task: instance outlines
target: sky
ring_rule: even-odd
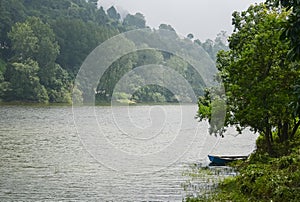
[[[197,38],[203,41],[207,39],[214,39],[220,31],[226,31],[228,35],[232,32],[233,28],[231,24],[232,20],[231,14],[235,11],[242,11],[247,9],[249,5],[256,3],[264,2],[264,0],[99,0],[99,5],[104,7],[106,9],[113,5],[121,12],[127,11],[132,14],[139,12],[145,16],[147,23],[147,25],[153,28],[157,28],[161,23],[170,24],[175,29],[178,34],[185,36],[190,33],[191,33]]]

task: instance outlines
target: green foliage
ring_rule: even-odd
[[[285,141],[293,136],[299,127],[298,120],[299,114],[295,113],[295,108],[290,104],[297,101],[293,89],[300,75],[300,71],[296,67],[298,65],[287,60],[288,44],[280,40],[282,22],[286,19],[287,13],[280,11],[267,9],[265,5],[261,4],[254,6],[250,6],[247,11],[241,13],[233,12],[233,23],[236,29],[229,40],[230,51],[221,51],[218,55],[217,66],[220,72],[219,76],[222,80],[225,88],[226,94],[227,112],[225,126],[230,125],[236,125],[240,131],[246,127],[250,127],[256,132],[264,134],[266,138],[270,153],[272,153],[271,144],[274,130],[281,141]],[[203,104],[199,101],[199,109]],[[207,115],[201,114],[202,117]]]
[[[6,63],[2,60],[0,58],[0,102],[1,100],[1,99],[4,95],[5,93],[8,89],[9,84],[6,80],[5,82],[4,74],[6,71]]]
[[[170,25],[164,24],[160,24],[159,29],[163,29],[171,31],[175,31],[175,29]]]
[[[83,99],[82,92],[76,87],[78,86],[75,86],[72,91],[72,102],[75,103],[83,103]]]
[[[4,1],[0,1],[0,14],[1,12],[0,19],[0,57],[3,59],[12,57],[11,56],[11,49],[10,51],[11,43],[7,34],[11,29],[12,25],[16,23],[16,22],[23,21],[25,18],[25,8],[21,1],[17,0],[2,0]]]
[[[104,25],[108,24],[109,20],[109,18],[106,14],[103,8],[104,7],[100,7],[96,12],[95,17],[95,22],[99,25]]]
[[[116,61],[109,67],[101,78],[99,82],[99,84],[97,88],[96,100],[99,102],[110,102],[115,87],[117,83],[122,77],[124,75],[130,71],[136,63],[137,59],[137,55],[134,53],[123,56],[120,59]],[[134,45],[132,42],[128,41],[128,46],[130,46],[134,47]],[[119,92],[126,92],[125,89],[120,89]]]
[[[35,53],[37,53],[38,47],[38,42],[39,40],[35,35],[31,27],[28,22],[24,23],[16,23],[12,28],[11,32],[8,33],[8,35],[13,44],[12,48],[15,52],[15,56],[17,60],[22,60],[26,59],[30,57]]]
[[[38,81],[43,87],[43,92],[45,87],[48,93],[47,98],[38,98],[37,100],[29,99],[29,93],[32,93],[33,98],[36,94],[35,91],[23,91],[27,95],[21,96],[17,92],[15,98],[9,98],[15,100],[23,100],[42,102],[46,101],[55,102],[71,102],[71,96],[68,88],[69,82],[68,73],[55,63],[57,56],[59,53],[59,48],[58,44],[55,40],[55,35],[49,25],[44,23],[38,18],[34,17],[30,17],[23,23],[16,23],[12,28],[8,35],[12,42],[12,48],[16,55],[11,60],[18,62],[12,65],[16,67],[16,64],[21,63],[27,64],[28,59],[36,61],[38,74],[38,76],[35,71],[25,71],[32,74],[32,76],[37,77]],[[15,92],[24,81],[16,79],[12,75],[10,82]],[[27,78],[21,76],[19,78],[23,79]],[[18,68],[21,65],[17,65]],[[40,90],[40,87],[36,88]],[[11,94],[7,96],[12,96]]]
[[[188,62],[177,56],[171,55],[165,62],[167,66],[173,69],[174,70],[189,82],[189,84],[192,88],[194,92],[197,97],[204,94],[203,93],[204,82],[202,78],[199,74]],[[185,94],[185,89],[183,88],[178,87],[177,89],[180,94],[183,95]],[[174,82],[177,82],[173,80],[175,79],[167,76],[167,74],[165,79],[170,83]],[[196,102],[196,99],[191,101]],[[176,85],[175,83],[173,84]]]
[[[3,0],[0,4],[1,19],[0,24],[0,59],[7,68],[2,68],[0,72],[0,99],[7,101],[32,101],[37,102],[37,100],[53,102],[71,102],[72,84],[84,60],[93,49],[109,38],[122,32],[138,28],[146,28],[145,17],[140,13],[128,14],[122,22],[120,15],[114,7],[109,8],[106,13],[102,7],[97,8],[97,0],[33,0],[29,1]],[[170,65],[190,83],[197,96],[202,94],[204,82],[199,74],[191,65],[169,53],[149,49],[142,52],[138,52],[114,62],[102,78],[97,89],[90,90],[90,92],[82,92],[80,87],[73,90],[73,98],[79,101],[88,96],[95,96],[99,102],[109,102],[116,84],[122,76],[137,67],[150,64]],[[137,78],[138,83],[131,87],[138,92],[130,99],[140,101],[146,100],[152,102],[178,102],[171,92],[160,86],[147,86],[141,89],[139,84],[143,82],[143,78]],[[19,88],[24,81],[18,79],[11,73],[17,71],[20,79],[30,77],[29,72],[41,90],[42,96],[45,89],[48,96],[34,99],[39,94],[34,90],[24,92],[27,96],[13,93]],[[168,43],[169,35],[161,39],[155,38],[155,34],[150,34],[145,40],[168,47],[173,45],[175,49],[187,48],[186,44],[174,33],[171,37],[177,38],[180,45]],[[36,70],[23,72],[18,67],[28,68],[36,65],[29,65],[28,60],[37,64]],[[165,29],[174,31],[171,25],[161,24],[159,32]],[[134,44],[130,41],[128,45],[134,49],[138,44]],[[83,85],[90,85],[87,80]],[[175,82],[170,78],[166,78],[171,82]],[[27,85],[32,85],[32,81]]]
[[[217,53],[222,50],[228,50],[228,46],[226,42],[228,37],[225,31],[221,31],[217,36],[214,41],[210,39],[208,39],[204,42],[203,43],[198,39],[194,40],[195,43],[199,45],[206,51],[213,61],[216,61],[217,59]]]
[[[149,49],[145,49],[145,50],[137,52],[137,58],[138,56],[135,67],[146,65],[153,64],[162,64],[164,60],[162,53],[156,50]]]
[[[288,145],[285,145],[295,150],[286,155],[282,155],[277,158],[271,158],[266,156],[263,158],[260,157],[265,155],[257,152],[251,156],[250,160],[240,167],[240,175],[233,179],[235,187],[232,189],[230,191],[229,198],[235,194],[239,194],[245,198],[249,200],[256,201],[297,201],[300,195],[298,191],[300,187],[299,180],[300,171],[299,173],[300,162],[299,153],[300,146],[299,135],[297,138]],[[220,189],[225,189],[229,190],[228,188],[230,184],[228,182],[224,182]],[[266,158],[268,159],[266,164]],[[280,153],[280,150],[277,152]],[[228,194],[229,192],[225,192]]]
[[[16,96],[12,93],[12,89],[8,92],[8,85],[12,88],[16,89],[23,81],[12,78],[13,67],[17,64],[26,64],[30,60],[36,61],[38,66],[38,71],[36,76],[36,71],[31,71],[33,79],[37,77],[39,82],[47,92],[47,99],[51,102],[71,102],[71,79],[74,78],[81,64],[85,58],[95,47],[108,38],[118,33],[115,27],[108,25],[109,18],[102,8],[98,9],[95,0],[88,1],[82,0],[51,0],[37,1],[39,0],[27,1],[4,0],[0,2],[1,19],[0,24],[1,29],[0,42],[0,58],[11,67],[0,71],[0,99],[6,100],[35,101],[44,99],[27,99],[32,92],[31,98],[36,95],[35,91],[26,91],[27,96]],[[119,22],[117,26],[122,26]],[[26,76],[20,78],[26,78]]]
[[[267,1],[271,6],[276,7],[280,9],[284,8],[290,11],[288,18],[285,19],[283,25],[283,32],[280,39],[284,40],[288,39],[290,42],[291,47],[288,54],[289,58],[290,59],[294,61],[298,60],[299,62],[300,58],[300,41],[299,37],[300,33],[300,1],[288,0],[267,0]]]
[[[172,102],[176,102],[176,100],[173,96],[173,94],[166,89],[160,86],[154,85],[148,85],[138,89],[137,90],[133,95],[133,99],[137,102],[155,103]]]
[[[188,39],[192,40],[194,37],[195,36],[191,33],[190,32],[187,36]]]
[[[59,46],[56,40],[55,35],[49,24],[45,23],[43,23],[41,19],[36,17],[29,17],[25,22],[25,24],[28,24],[31,28],[34,34],[38,40],[36,49],[37,48],[33,54],[34,58],[39,64],[42,68],[47,66],[47,64],[52,63],[54,63],[59,53]]]
[[[263,4],[250,6],[247,11],[233,13],[234,32],[229,39],[230,51],[219,51],[217,63],[220,72],[217,78],[222,79],[226,92],[227,112],[225,125],[237,125],[239,130],[248,127],[261,134],[257,141],[257,150],[246,162],[239,162],[234,165],[238,170],[238,176],[224,180],[214,195],[208,198],[199,197],[191,200],[198,201],[298,201],[300,196],[299,191],[300,161],[299,110],[299,81],[300,73],[298,61],[290,61],[290,42],[282,39],[286,20],[290,14],[283,9],[270,9]],[[213,93],[209,92],[199,99],[199,119],[210,119]],[[286,4],[293,3],[285,0]]]
[[[177,56],[171,56],[170,59],[167,60],[166,63],[167,66],[175,70],[180,74],[183,76],[184,76],[184,74],[187,70],[188,66],[188,63]]]
[[[5,98],[6,100],[10,101],[21,100],[31,102],[48,102],[49,99],[45,87],[41,84],[38,76],[38,72],[39,68],[37,62],[29,59],[21,63],[16,62],[9,65],[8,69],[9,75],[8,80],[10,84],[9,89]]]
[[[96,99],[100,102],[108,102],[110,101],[117,82],[127,73],[133,70],[137,67],[141,67],[147,65],[164,65],[176,71],[180,75],[186,79],[194,90],[197,96],[201,95],[203,91],[201,87],[204,83],[198,72],[191,67],[187,62],[176,56],[169,56],[165,57],[163,52],[162,52],[145,47],[145,50],[130,54],[122,57],[111,65],[106,71],[100,80],[97,90]],[[130,99],[135,102],[146,102],[150,103],[157,102],[178,102],[178,98],[176,98],[172,92],[164,87],[157,85],[151,85],[143,86],[145,83],[145,79],[138,75],[134,75],[135,83],[130,86],[131,92],[134,92]],[[164,82],[176,86],[176,79],[169,75],[162,73]],[[177,93],[181,95],[187,95],[184,87],[178,86]],[[118,93],[125,92],[129,90],[127,86],[118,88]],[[147,73],[152,74],[150,66],[148,66]],[[134,44],[130,43],[128,44],[134,47]],[[197,100],[188,100],[188,102],[193,101]]]
[[[113,19],[116,20],[120,20],[120,15],[112,5],[107,11],[108,16]]]
[[[199,97],[198,104],[198,113],[197,117],[198,117],[200,121],[202,121],[206,119],[208,119],[209,122],[211,122],[211,115],[212,109],[211,101],[212,99],[209,91],[207,90],[205,90],[205,92],[203,96]]]
[[[300,196],[299,192],[300,186],[300,137],[298,134],[294,139],[286,144],[286,147],[289,147],[289,152],[287,152],[283,155],[286,149],[281,147],[281,143],[277,143],[274,145],[276,152],[283,154],[275,158],[269,156],[265,150],[260,149],[255,152],[247,161],[238,163],[234,165],[239,174],[237,176],[226,178],[218,187],[214,194],[207,198],[207,197],[200,196],[197,198],[191,198],[186,201],[267,201],[272,201],[276,202],[287,201],[298,201]],[[260,139],[258,143],[258,146],[266,140]]]
[[[101,43],[110,37],[117,34],[118,32],[117,30],[109,28],[92,23],[86,23],[79,19],[65,19],[61,18],[54,21],[52,25],[57,39],[61,49],[61,54],[58,56],[57,61],[60,65],[70,73],[72,77],[75,77],[82,63],[89,53]]]
[[[146,26],[146,22],[144,17],[143,14],[139,13],[137,13],[134,15],[128,14],[125,18],[123,22],[123,25],[127,26],[128,27],[130,28],[128,29],[138,29],[145,28]]]

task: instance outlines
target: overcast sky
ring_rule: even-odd
[[[189,33],[193,33],[195,37],[203,41],[208,38],[213,39],[220,31],[224,30],[229,34],[232,32],[231,15],[233,11],[241,11],[247,9],[249,5],[260,2],[264,2],[264,0],[99,0],[99,4],[106,9],[113,5],[120,10],[126,10],[132,14],[139,12],[145,16],[148,26],[156,28],[162,23],[169,24],[181,35],[185,36]]]

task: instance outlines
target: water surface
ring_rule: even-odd
[[[182,201],[186,193],[181,185],[189,178],[183,174],[193,162],[208,164],[206,155],[214,150],[219,143],[216,138],[207,134],[207,124],[198,122],[194,118],[198,106],[190,105],[186,106],[147,106],[119,107],[76,107],[73,114],[72,107],[52,106],[45,107],[23,106],[0,106],[0,201]],[[253,142],[247,140],[243,142],[253,148]],[[238,148],[232,147],[236,152]],[[208,180],[204,179],[204,183]]]

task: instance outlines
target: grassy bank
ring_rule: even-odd
[[[242,161],[234,163],[232,166],[236,168],[239,173],[237,176],[227,178],[221,182],[215,191],[215,193],[208,197],[199,196],[198,198],[188,198],[187,202],[206,201],[275,201],[299,201],[300,195],[300,135],[298,134],[294,139],[283,143],[274,142],[273,149],[274,151],[272,155],[267,154],[264,139],[260,138],[257,142],[257,151],[251,155],[251,157],[246,161],[242,162]]]

